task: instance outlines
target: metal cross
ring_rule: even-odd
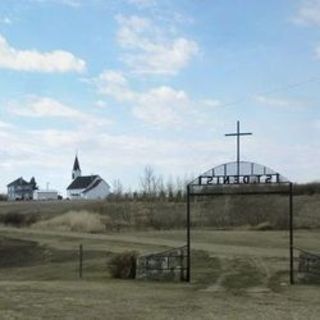
[[[234,133],[225,134],[225,136],[236,136],[237,138],[237,172],[238,177],[240,174],[240,136],[252,135],[252,133],[241,133],[240,130],[240,121],[237,121],[237,131],[238,132]]]

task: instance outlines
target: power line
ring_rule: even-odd
[[[319,82],[320,80],[320,76],[314,76],[305,80],[298,82],[288,84],[283,86],[268,90],[262,91],[259,92],[252,95],[248,95],[230,102],[229,103],[225,103],[220,105],[222,107],[237,105],[247,101],[251,99],[252,97],[262,95],[266,95],[268,96],[278,92],[289,91],[291,90],[305,85],[311,83]]]

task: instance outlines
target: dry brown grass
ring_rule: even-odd
[[[102,221],[100,215],[82,210],[84,211],[70,211],[62,215],[54,217],[50,219],[42,221],[37,222],[31,226],[33,228],[47,230],[72,231],[75,232],[83,232],[94,233],[101,232],[105,230],[105,226]]]
[[[0,218],[8,214],[38,215],[43,220],[64,214],[70,211],[85,211],[98,214],[103,217],[102,223],[107,231],[159,230],[182,229],[186,224],[186,203],[162,200],[147,201],[109,200],[99,201],[55,201],[39,202],[35,201],[23,202],[0,202]],[[191,204],[192,226],[198,228],[209,227],[225,229],[236,228],[242,226],[255,227],[268,222],[272,230],[285,230],[288,226],[288,197],[279,195],[259,196],[229,196],[194,199]],[[298,195],[294,197],[294,223],[296,228],[320,228],[320,194],[312,195]]]
[[[25,320],[44,319],[98,319],[125,320],[129,319],[146,320],[181,319],[185,320],[202,319],[206,320],[217,319],[228,320],[239,319],[252,320],[259,319],[282,320],[305,319],[316,320],[320,318],[319,287],[299,285],[288,287],[287,234],[281,231],[214,231],[202,230],[193,232],[193,250],[192,263],[193,268],[191,284],[179,283],[165,283],[117,279],[111,279],[107,269],[107,257],[104,250],[115,252],[116,247],[122,251],[133,250],[159,251],[158,245],[178,246],[185,237],[185,232],[180,230],[170,231],[102,234],[75,233],[56,231],[1,227],[0,232],[13,240],[4,242],[4,249],[9,250],[8,243],[12,249],[12,253],[24,260],[22,265],[17,256],[8,269],[4,265],[0,270],[0,319],[21,319]],[[310,249],[318,247],[320,236],[317,230],[302,230],[297,233],[297,245]],[[75,253],[80,242],[84,244],[84,262],[83,279],[79,281],[77,271],[78,257]],[[38,243],[40,257],[31,255],[35,248],[30,241]],[[26,251],[21,251],[24,242]],[[137,248],[138,240],[141,247]]]

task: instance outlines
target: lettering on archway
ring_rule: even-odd
[[[196,179],[192,181],[189,185],[201,187],[210,186],[248,184],[273,184],[288,183],[289,181],[284,177],[278,173],[271,169],[265,166],[252,162],[240,161],[240,163],[234,162],[223,164],[208,171],[202,174]],[[239,164],[239,173],[237,172],[238,168]]]

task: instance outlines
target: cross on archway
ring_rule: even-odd
[[[237,159],[236,157],[237,165],[237,176],[241,175],[240,174],[240,137],[243,136],[252,135],[252,133],[247,132],[241,133],[240,128],[240,121],[237,121],[237,132],[235,133],[229,133],[224,135],[229,137],[232,136],[236,136],[237,138]]]

